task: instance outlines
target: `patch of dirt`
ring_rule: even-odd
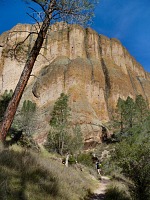
[[[105,192],[107,188],[107,187],[110,183],[110,179],[108,177],[104,176],[103,175],[100,181],[99,186],[93,193],[93,194],[90,195],[89,200],[103,200],[105,196]]]

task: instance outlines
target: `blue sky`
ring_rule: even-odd
[[[96,5],[95,16],[93,23],[92,28],[96,30],[99,34],[103,34],[111,38],[115,38],[119,39],[122,43],[128,50],[135,59],[142,64],[146,71],[150,71],[150,0],[101,0],[97,7]],[[27,4],[20,0],[0,0],[0,34],[5,31],[9,30],[18,23],[34,23],[33,19],[30,18],[26,13],[31,12],[28,8]]]

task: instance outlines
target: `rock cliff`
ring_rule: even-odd
[[[69,25],[62,23],[57,23],[49,28],[49,30],[39,56],[36,62],[30,79],[23,96],[22,101],[25,99],[29,99],[37,103],[38,107],[37,113],[38,119],[35,137],[39,144],[43,142],[49,129],[50,112],[51,112],[53,105],[62,92],[66,93],[70,95],[70,105],[72,112],[72,124],[80,124],[86,143],[92,143],[101,142],[103,135],[104,126],[103,123],[109,121],[115,108],[118,98],[120,97],[124,99],[128,96],[135,98],[136,94],[141,94],[150,102],[150,74],[144,71],[143,67],[133,58],[117,39],[111,39],[105,36],[100,35],[90,28],[85,29],[77,25]],[[4,33],[0,37],[0,91],[1,95],[6,90],[14,89],[24,66],[25,61],[36,37],[37,26],[25,25],[19,24],[9,31]],[[19,43],[25,39],[25,42],[17,47],[14,55],[13,46]],[[30,32],[34,33],[27,37]]]

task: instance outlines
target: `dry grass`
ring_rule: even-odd
[[[130,180],[125,177],[121,174],[117,172],[115,172],[111,174],[112,180],[109,186],[106,191],[105,200],[113,200],[111,199],[120,200],[131,200],[130,192],[129,189],[129,185],[131,185],[132,184]]]
[[[92,189],[94,182],[91,178],[84,167],[82,172],[79,168],[71,167],[66,168],[62,163],[60,159],[54,156],[38,154],[23,151],[23,150],[16,151],[12,150],[2,150],[1,148],[0,153],[0,199],[2,200],[6,199],[13,200],[59,200],[75,200],[84,199],[85,195],[86,195],[88,190]]]
[[[110,186],[107,188],[105,196],[105,200],[114,200],[112,199],[119,200],[131,200],[128,188],[126,185],[121,182],[117,181],[112,181]]]

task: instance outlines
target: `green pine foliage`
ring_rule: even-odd
[[[75,126],[73,129],[71,126],[71,110],[68,104],[69,98],[69,96],[63,93],[61,93],[61,94],[57,101],[55,102],[53,110],[51,115],[50,126],[51,126],[50,131],[47,138],[47,143],[46,141],[45,147],[50,151],[56,152],[62,155],[68,152],[73,153],[77,152],[78,151],[82,148],[83,144],[83,140],[81,130],[79,126]]]
[[[10,142],[11,145],[16,143],[21,146],[25,148],[30,148],[34,150],[39,151],[39,148],[35,141],[33,140],[34,128],[35,124],[36,126],[36,103],[33,102],[29,100],[25,100],[20,111],[21,112],[17,112],[16,116],[12,125],[12,127],[10,131],[10,137],[12,138]]]
[[[146,200],[150,199],[150,136],[149,138],[150,130],[150,111],[146,100],[140,95],[138,95],[135,100],[135,101],[129,97],[125,100],[119,99],[117,106],[118,113],[117,111],[118,122],[119,126],[118,127],[119,137],[118,144],[116,144],[115,149],[111,158],[111,163],[115,165],[123,175],[131,180],[132,184],[129,185],[129,189],[133,200]]]
[[[36,111],[36,103],[33,103],[33,102],[29,100],[25,100],[23,103],[21,110],[18,110],[15,116],[15,118],[12,125],[12,129],[14,129],[19,131],[23,131],[25,134],[30,135],[32,134],[32,131],[31,130],[33,126],[33,122],[35,117]]]
[[[126,129],[128,129],[132,128],[134,124],[135,119],[134,115],[135,117],[135,104],[132,98],[128,97],[127,96],[127,100],[125,102],[125,106],[126,110],[124,111],[126,111],[124,116],[125,120],[125,125]]]
[[[96,0],[74,0],[58,0],[53,2],[48,0],[24,0],[25,2],[30,3],[34,2],[42,7],[42,11],[44,10],[46,13],[46,10],[49,4],[51,3],[51,7],[51,8],[54,13],[54,17],[52,14],[52,22],[54,23],[58,21],[61,21],[66,22],[69,24],[79,24],[83,26],[87,26],[87,25],[91,24],[92,21],[91,21],[94,15],[94,9],[97,4],[100,1]]]
[[[33,102],[29,100],[25,100],[23,103],[20,114],[19,115],[19,119],[17,123],[18,123],[19,129],[21,129],[25,134],[29,136],[33,134],[32,131],[34,118],[36,110],[36,103],[33,103]]]
[[[124,100],[120,98],[118,100],[116,112],[113,122],[114,128],[116,133],[118,133],[118,137],[126,137],[131,134],[135,132],[140,132],[141,130],[142,125],[150,114],[150,112],[147,101],[141,96],[143,95],[137,95],[135,101],[130,97],[129,97],[125,100]]]
[[[68,105],[68,101],[69,99],[68,95],[66,95],[63,93],[61,93],[60,97],[58,99],[55,103],[52,114],[52,117],[50,121],[50,125],[53,127],[57,127],[58,126],[65,129],[68,125],[69,127],[68,118],[70,115],[70,109]]]
[[[69,148],[71,152],[71,153],[75,153],[78,154],[83,148],[84,142],[83,137],[80,126],[79,125],[75,125],[75,127],[73,127],[73,134],[71,139]]]
[[[150,115],[150,111],[148,106],[148,102],[144,99],[142,95],[137,95],[135,100],[136,114],[136,119],[137,117],[136,121],[141,124],[145,121],[146,118]]]
[[[48,135],[46,147],[50,150],[55,151],[60,154],[62,155],[62,154],[66,153],[67,149],[67,141],[70,141],[71,137],[71,136],[69,133],[70,123],[69,125],[70,109],[68,105],[68,101],[69,97],[63,93],[61,93],[61,94],[57,101],[55,102],[52,114],[50,115],[52,116],[50,122],[51,129]]]
[[[119,97],[117,105],[116,113],[115,117],[113,121],[114,128],[116,129],[120,129],[120,132],[123,132],[124,130],[125,119],[124,118],[126,110],[125,105],[125,101]]]
[[[9,93],[6,89],[3,95],[1,95],[0,100],[0,121],[2,121],[4,116],[4,114],[6,110],[10,100],[11,100],[11,99],[13,92],[12,90],[9,91]]]
[[[150,151],[150,141],[149,136],[138,137],[137,135],[135,136],[131,136],[127,139],[123,141],[116,146],[115,153],[113,157],[113,160],[115,160],[118,167],[119,166],[120,167],[123,174],[130,179],[133,183],[132,188],[130,184],[130,190],[133,197],[133,199],[139,200],[143,200],[148,199],[150,198]]]
[[[79,154],[78,154],[77,158],[77,162],[82,164],[86,166],[93,167],[93,162],[91,153],[81,153]]]
[[[19,120],[15,121],[14,122],[9,132],[5,145],[11,145],[17,142],[20,145],[24,147],[30,148],[34,146],[34,148],[38,149],[38,147],[36,143],[33,140],[30,133],[31,133],[32,121],[34,114],[36,110],[36,104],[28,100],[24,100],[23,104],[19,118]],[[4,114],[10,101],[13,94],[13,92],[11,89],[8,93],[7,89],[2,96],[0,98],[0,121],[2,121],[4,116]]]
[[[18,122],[19,129],[22,130],[22,134],[18,142],[18,144],[22,146],[22,147],[29,148],[38,148],[37,144],[33,141],[32,136],[34,132],[33,133],[35,117],[36,109],[36,104],[29,100],[25,100],[23,103],[20,114]]]

